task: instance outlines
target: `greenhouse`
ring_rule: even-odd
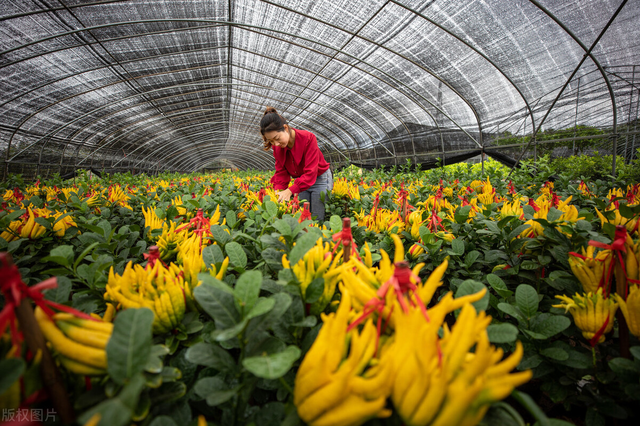
[[[115,426],[232,425],[412,425],[618,425],[639,423],[640,375],[640,0],[225,0],[0,0],[0,154],[4,160],[0,183],[0,412],[6,424]]]

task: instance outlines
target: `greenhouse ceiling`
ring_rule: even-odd
[[[640,0],[428,0],[313,0],[135,1],[103,0],[0,0],[0,85],[0,150],[4,156],[5,173],[27,166],[62,172],[79,168],[145,171],[196,171],[208,166],[273,169],[273,155],[262,150],[258,124],[266,106],[273,106],[297,128],[313,131],[328,160],[335,163],[393,164],[410,159],[414,161],[484,149],[501,132],[523,135],[547,128],[569,128],[579,124],[609,129],[615,138],[617,126],[637,119],[640,84],[640,15]]]

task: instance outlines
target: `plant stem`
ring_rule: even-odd
[[[291,395],[293,395],[293,390],[290,386],[283,378],[284,377],[280,377],[279,380],[280,382]]]

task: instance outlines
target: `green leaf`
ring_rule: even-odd
[[[465,256],[465,261],[464,261],[467,268],[471,268],[472,266],[477,260],[480,256],[480,252],[474,250],[470,252]]]
[[[274,308],[275,304],[275,299],[271,298],[266,298],[262,297],[257,300],[257,302],[246,316],[246,319],[251,319],[268,313]]]
[[[228,401],[236,395],[240,389],[240,387],[229,389],[228,385],[219,377],[206,377],[199,380],[195,385],[195,393],[206,399],[208,405],[212,406],[216,406]]]
[[[539,366],[544,360],[543,358],[536,354],[534,355],[529,357],[521,361],[517,368],[519,370],[533,369]]]
[[[268,213],[270,218],[276,217],[278,212],[278,208],[276,204],[270,200],[266,200],[263,204],[263,205]]]
[[[332,232],[334,233],[342,230],[342,220],[340,216],[336,215],[332,215],[329,222],[330,222],[330,227]]]
[[[244,317],[253,307],[258,299],[262,282],[262,274],[258,271],[249,271],[242,274],[239,278],[235,286],[234,294],[235,296],[235,305],[239,313]],[[231,243],[227,245],[227,250],[228,248]]]
[[[522,284],[517,287],[515,294],[515,300],[517,305],[520,310],[527,318],[531,318],[538,310],[539,300],[538,295],[536,291],[532,286],[526,284]]]
[[[547,215],[547,221],[550,222],[554,222],[558,220],[564,213],[564,212],[559,210],[554,207],[551,207]]]
[[[549,423],[547,423],[551,426],[574,426],[574,423],[572,423],[559,419],[554,419],[548,419]],[[543,424],[539,421],[534,424],[534,426],[540,426]]]
[[[215,322],[216,328],[221,329],[229,328],[240,322],[240,316],[235,307],[234,295],[209,282],[204,281],[201,285],[195,288],[194,292],[194,297],[203,309]],[[199,276],[206,274],[199,274]]]
[[[20,209],[8,214],[7,217],[8,221],[13,221],[17,219],[19,217],[26,213],[27,210],[23,209]]]
[[[83,250],[83,251],[78,257],[75,261],[73,265],[74,271],[78,266],[83,259],[96,247],[101,243],[98,242],[94,242]]]
[[[283,236],[287,237],[291,237],[292,235],[292,231],[291,227],[288,222],[282,219],[281,219],[274,222],[273,227]]]
[[[224,245],[231,240],[231,237],[222,226],[218,225],[212,225],[210,229],[210,230],[215,241],[219,244]]]
[[[234,228],[236,223],[237,223],[237,217],[235,211],[231,210],[228,210],[225,216],[227,225],[231,228],[233,229]]]
[[[311,233],[308,233],[303,235],[296,240],[296,245],[291,251],[289,257],[289,261],[292,266],[297,264],[299,260],[303,258],[306,253],[315,245],[319,237],[315,234]]]
[[[246,327],[249,320],[247,317],[238,323],[228,328],[215,330],[211,333],[211,337],[215,340],[220,342],[224,342],[234,338],[238,336]]]
[[[151,352],[152,336],[152,325],[154,318],[154,312],[146,308],[135,309],[131,308],[120,312],[116,317],[112,335],[108,342],[106,349],[109,376],[117,383],[122,384],[144,370]]]
[[[507,303],[499,303],[497,307],[500,310],[506,314],[516,319],[521,322],[525,322],[526,321],[523,313],[517,307]]]
[[[554,360],[563,361],[567,360],[569,358],[569,354],[564,350],[560,348],[552,347],[551,348],[547,348],[540,351],[540,354],[546,357]]]
[[[210,367],[222,372],[233,371],[236,366],[234,359],[228,352],[217,344],[201,342],[189,348],[186,353],[186,359],[195,364]]]
[[[585,426],[606,426],[606,422],[604,417],[598,412],[594,406],[592,406],[587,408],[587,411],[585,419]]]
[[[519,226],[512,231],[510,233],[507,238],[507,242],[512,240],[521,234],[522,232],[530,227],[530,225],[526,224],[524,224]]]
[[[478,293],[484,289],[486,290],[485,285],[477,281],[471,280],[465,280],[459,287],[455,295],[456,298],[472,294]],[[490,295],[488,290],[483,297],[479,300],[471,304],[476,308],[477,313],[486,309],[489,303]]]
[[[296,346],[291,345],[287,347],[284,351],[275,354],[263,356],[252,357],[244,359],[242,364],[247,370],[255,375],[255,376],[266,379],[277,379],[285,375],[292,367],[296,360],[300,357],[301,353],[300,349]]]
[[[73,246],[67,245],[61,245],[51,250],[49,256],[43,258],[42,261],[50,261],[69,268],[73,264],[74,255]]]
[[[57,287],[44,291],[45,299],[58,303],[68,303],[72,288],[72,283],[70,279],[61,275],[56,278],[57,282]]]
[[[100,413],[101,417],[99,425],[118,426],[124,426],[129,424],[139,400],[140,395],[146,384],[145,378],[142,374],[138,374],[125,386],[118,396],[104,401],[80,415],[77,421],[81,424],[85,424],[95,413]]]
[[[225,257],[219,245],[215,244],[211,244],[203,249],[202,252],[203,261],[206,267],[210,268],[213,263],[213,265],[218,264],[223,262]]]
[[[547,338],[551,337],[563,331],[571,325],[571,320],[566,317],[558,315],[552,315],[534,326],[531,331],[541,334]]]
[[[26,364],[22,358],[11,358],[0,360],[0,396],[5,392],[22,376],[26,369]]]
[[[454,219],[456,223],[461,224],[467,221],[472,206],[470,205],[466,205],[468,206],[459,207],[454,214]]]
[[[292,326],[297,327],[306,327],[311,328],[316,326],[317,322],[317,317],[312,315],[305,317],[305,319],[299,322],[292,324]]]
[[[322,296],[324,292],[325,286],[325,281],[323,277],[318,277],[309,284],[305,290],[304,299],[306,303],[312,304],[318,301]]]
[[[149,426],[178,426],[174,420],[171,417],[164,415],[156,417],[155,417],[151,423],[150,422]]]
[[[487,331],[489,338],[490,342],[495,343],[514,343],[519,333],[517,327],[509,323],[502,323],[500,324],[492,324],[487,327]]]
[[[497,293],[505,299],[511,297],[513,292],[509,290],[503,280],[498,276],[494,274],[490,274],[486,276],[486,277],[489,284]]]
[[[152,346],[149,357],[145,367],[144,371],[156,374],[161,372],[163,368],[163,364],[162,357],[169,353],[169,348],[163,345],[159,344]]]
[[[451,243],[452,247],[452,249],[448,251],[450,253],[448,254],[459,256],[463,255],[465,250],[464,243],[462,240],[458,239],[454,239]]]
[[[111,225],[108,220],[103,220],[98,223],[98,229],[99,227],[102,231],[102,236],[106,239],[108,240],[110,235],[111,235],[112,229]]]
[[[247,257],[242,247],[239,243],[233,241],[226,244],[225,249],[226,252],[229,257],[230,263],[235,266],[239,266],[240,267],[245,268],[247,264]]]
[[[628,359],[622,358],[614,358],[609,361],[609,368],[617,374],[621,376],[638,375],[640,372],[640,367],[638,367],[634,361]]]
[[[630,348],[630,352],[633,356],[635,358],[638,360],[640,360],[640,346],[634,346]]]

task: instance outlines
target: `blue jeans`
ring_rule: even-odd
[[[324,202],[321,201],[321,193],[326,191],[327,195],[333,188],[333,178],[330,168],[321,175],[318,176],[315,184],[306,190],[299,193],[298,199],[302,201],[304,199],[310,202],[310,208],[312,215],[316,216],[317,220],[321,223],[324,221],[325,213],[325,207]]]

